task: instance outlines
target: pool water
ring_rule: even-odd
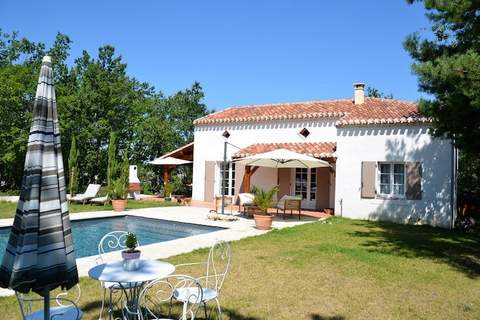
[[[72,227],[76,258],[98,255],[98,244],[102,237],[109,232],[118,230],[131,232],[136,234],[140,244],[144,245],[166,241],[222,230],[223,228],[193,224],[141,217],[133,216],[121,216],[117,217],[113,217],[93,219],[76,220],[72,220]],[[10,227],[0,228],[0,255],[2,258],[7,244],[10,232]]]

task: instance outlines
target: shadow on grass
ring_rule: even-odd
[[[401,225],[390,223],[374,223],[360,224],[368,229],[367,231],[356,231],[351,233],[355,236],[362,237],[366,240],[362,245],[368,248],[369,251],[400,256],[427,258],[448,264],[460,271],[471,278],[476,278],[480,276],[480,232],[466,234],[448,230],[426,226],[421,226]]]
[[[311,320],[342,320],[347,319],[343,316],[338,315],[334,316],[324,316],[317,314],[310,314]]]

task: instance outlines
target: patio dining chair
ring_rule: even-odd
[[[55,298],[56,306],[52,306],[50,309],[50,320],[80,320],[83,316],[83,312],[78,307],[78,302],[80,298],[81,292],[80,286],[78,284],[75,286],[77,293],[75,299],[65,298],[74,294],[71,291],[59,293]],[[24,294],[16,292],[16,295],[20,308],[21,315],[23,320],[44,320],[44,309],[39,309],[34,311],[34,304],[39,303],[44,301],[44,298],[34,298],[29,294]]]
[[[118,250],[122,250],[126,248],[126,244],[125,243],[128,233],[127,231],[112,231],[104,235],[98,244],[98,256],[96,260],[97,264],[105,263],[104,255],[109,252]],[[114,282],[100,282],[103,289],[103,294],[100,315],[101,320],[105,307],[105,301],[107,293],[109,294],[108,301],[109,306],[112,307],[113,295],[116,291],[122,293],[122,288],[128,289],[136,285],[135,283],[122,283],[122,287],[119,284]],[[109,312],[113,312],[110,309]]]
[[[176,270],[183,267],[200,266],[204,266],[204,274],[196,278],[203,288],[203,295],[200,304],[203,305],[206,319],[208,319],[207,303],[211,301],[215,301],[219,320],[222,316],[221,307],[219,299],[221,289],[227,274],[230,268],[231,258],[231,248],[228,242],[224,241],[218,241],[210,248],[208,256],[206,261],[202,262],[180,264],[176,265]],[[191,289],[187,288],[178,288],[174,295],[175,299],[183,302],[187,301],[189,293]]]
[[[137,318],[141,320],[153,319],[170,320],[176,319],[183,320],[195,319],[196,313],[200,306],[203,299],[203,291],[199,282],[192,277],[184,275],[171,275],[166,277],[151,281],[143,288],[139,295],[136,310],[130,310],[125,304],[124,309],[124,318]],[[175,304],[177,292],[185,292],[185,300]],[[171,316],[175,314],[178,316]]]
[[[290,216],[293,216],[293,210],[297,211],[298,213],[298,218],[300,221],[301,217],[301,204],[302,198],[297,196],[291,196],[285,195],[276,203],[275,207],[277,210],[277,216],[279,212],[279,210],[282,210],[284,220],[287,211],[290,210]]]

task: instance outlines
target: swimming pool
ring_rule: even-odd
[[[145,245],[155,243],[171,240],[222,230],[223,228],[157,219],[126,215],[124,216],[76,220],[72,220],[72,227],[75,250],[77,258],[98,255],[98,244],[101,239],[106,233],[117,230],[122,230],[131,232],[136,234],[141,245]],[[10,227],[0,228],[0,256],[2,259],[10,233]]]

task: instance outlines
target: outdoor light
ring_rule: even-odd
[[[226,130],[225,130],[222,135],[224,138],[228,139],[230,137],[230,133]]]

